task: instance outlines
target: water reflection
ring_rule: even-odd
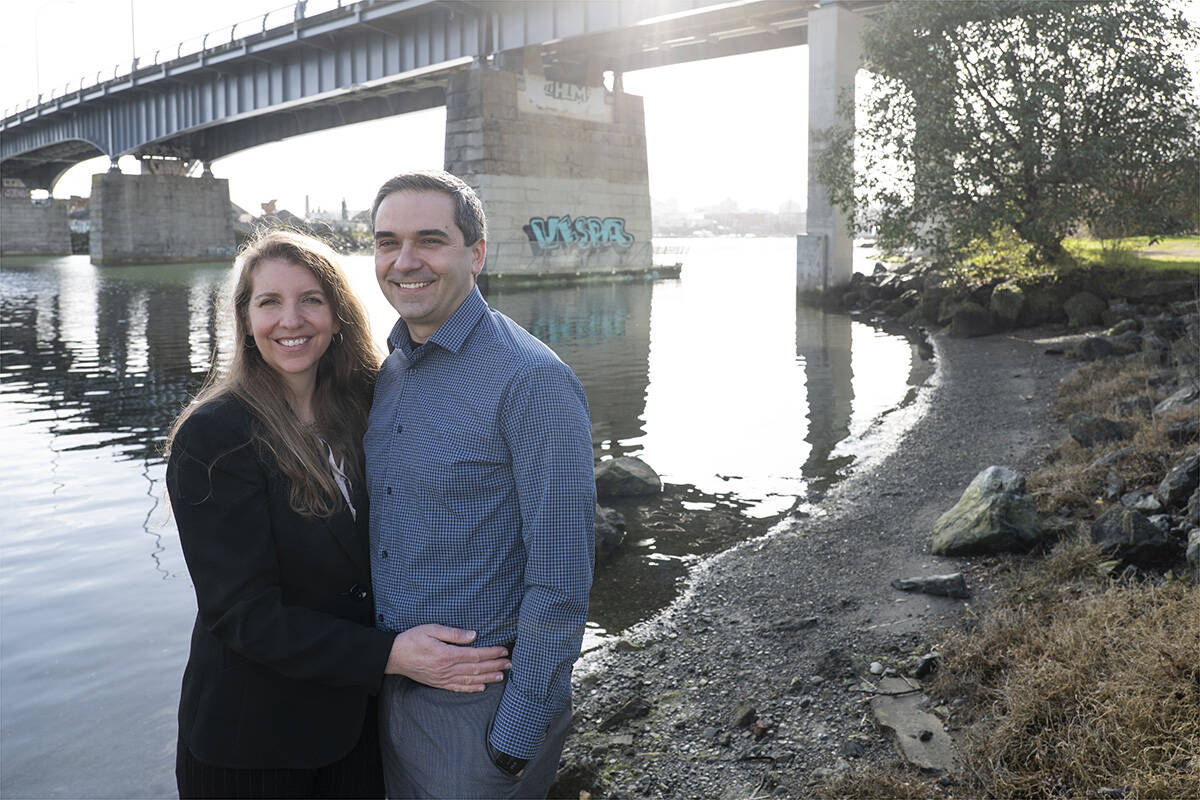
[[[216,338],[218,299],[230,276],[230,265],[197,265],[185,273],[171,267],[99,270],[75,257],[44,264],[4,263],[4,293],[0,301],[4,349],[0,398],[24,408],[36,419],[52,418],[50,432],[63,450],[113,448],[117,458],[158,459],[164,431],[207,373],[210,343]]]

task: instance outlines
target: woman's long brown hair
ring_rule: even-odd
[[[351,291],[334,251],[323,241],[290,229],[261,230],[245,247],[239,257],[241,267],[233,297],[235,324],[234,355],[228,370],[220,374],[215,364],[198,394],[172,425],[165,449],[169,452],[182,425],[199,405],[226,395],[234,395],[249,408],[255,420],[253,442],[270,453],[291,485],[290,506],[295,512],[309,516],[328,517],[344,504],[330,467],[328,455],[319,439],[327,441],[351,481],[362,480],[364,472],[361,441],[366,428],[375,376],[381,355],[372,340],[363,308]],[[253,346],[248,311],[255,269],[264,261],[278,259],[306,268],[318,279],[339,329],[318,364],[313,401],[315,425],[304,424],[289,406],[286,383]]]

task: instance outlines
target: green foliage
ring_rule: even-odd
[[[859,231],[873,228],[884,249],[920,248],[946,262],[1008,229],[1031,246],[1029,258],[1045,264],[1062,258],[1062,240],[1086,223],[1104,237],[1195,230],[1200,189],[1200,115],[1183,55],[1199,38],[1172,0],[1105,0],[1101,2],[1060,2],[1048,0],[926,0],[890,4],[863,35],[864,58],[875,79],[873,89],[859,106],[859,135],[847,123],[829,132],[828,148],[817,160],[817,175]],[[856,109],[846,103],[842,117],[852,120]]]

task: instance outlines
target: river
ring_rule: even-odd
[[[165,497],[161,445],[170,422],[210,368],[213,346],[228,341],[230,325],[220,301],[234,273],[228,264],[94,268],[85,256],[4,259],[0,266],[0,418],[7,456],[0,462],[0,676],[0,797],[160,797],[174,794],[175,706],[196,604]],[[630,525],[627,544],[616,558],[598,566],[584,650],[592,648],[671,603],[691,565],[813,505],[846,472],[886,450],[913,414],[915,389],[930,369],[916,345],[851,318],[800,306],[794,300],[794,239],[728,239],[658,241],[686,249],[680,278],[489,291],[489,301],[554,348],[579,376],[589,396],[596,456],[637,455],[658,470],[667,487],[661,498],[613,503]],[[345,262],[382,341],[395,316],[376,288],[370,256],[351,256]]]

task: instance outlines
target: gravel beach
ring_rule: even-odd
[[[685,594],[666,611],[579,662],[575,671],[575,726],[553,796],[577,798],[581,789],[596,797],[738,798],[805,795],[812,783],[859,761],[893,758],[893,748],[876,727],[859,686],[872,668],[910,667],[943,629],[953,624],[988,591],[986,569],[972,560],[933,557],[928,540],[933,521],[954,504],[973,477],[990,464],[1030,470],[1060,430],[1049,414],[1058,381],[1077,364],[1045,350],[1062,345],[1047,329],[1033,329],[972,339],[934,338],[935,372],[922,392],[923,413],[888,455],[867,463],[835,487],[811,514],[789,517],[767,534],[710,559],[695,571]],[[896,578],[962,571],[974,596],[968,600],[900,592],[889,585]]]

